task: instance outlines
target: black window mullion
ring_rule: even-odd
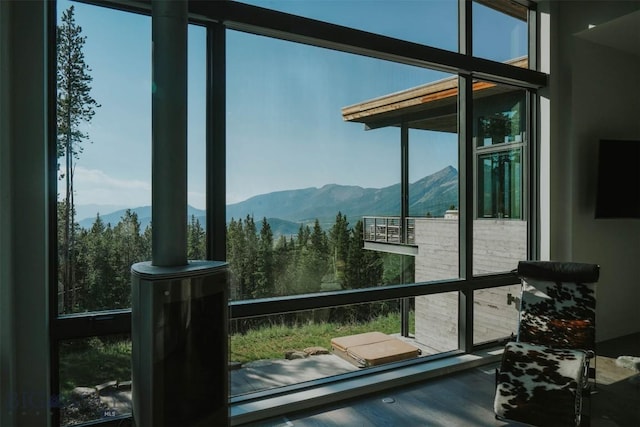
[[[473,129],[473,78],[469,75],[460,75],[458,79],[458,90],[459,150],[459,276],[467,281],[473,279],[473,221],[475,216],[474,207],[474,172]],[[473,344],[473,291],[471,287],[463,286],[459,292],[459,308],[458,312],[459,336],[459,347],[463,352],[471,351]]]
[[[473,52],[473,48],[472,19],[472,0],[458,0],[458,37],[459,53],[463,55],[472,56]]]
[[[213,23],[207,26],[207,48],[206,139],[206,155],[207,159],[206,174],[206,211],[207,219],[206,224],[207,258],[212,260],[226,261],[226,113],[226,63],[225,59],[226,29],[220,24]]]
[[[48,234],[48,250],[49,270],[48,277],[49,337],[49,364],[50,368],[49,377],[49,384],[50,396],[54,402],[59,393],[60,380],[59,375],[59,348],[56,336],[56,331],[58,312],[58,240],[57,217],[57,186],[58,182],[57,175],[58,170],[57,145],[57,38],[57,20],[56,1],[51,1],[47,13],[47,45],[48,69],[47,73],[48,107],[47,151],[48,159],[48,223],[49,227]],[[50,411],[51,417],[51,426],[60,426],[60,410],[59,405],[51,405]]]
[[[472,143],[473,127],[472,123],[473,117],[472,99],[473,95],[472,77],[468,74],[460,74],[458,78],[458,123],[459,159],[459,277],[468,280],[472,278],[473,264],[472,250],[473,246],[473,220],[474,216],[473,189],[473,150]],[[471,351],[473,344],[473,289],[469,286],[462,286],[458,292],[458,348],[465,352]],[[459,53],[471,58],[473,53],[472,8],[472,0],[458,0],[458,25]]]
[[[231,319],[260,316],[290,312],[381,301],[457,291],[465,286],[471,289],[480,289],[510,285],[518,282],[517,278],[511,273],[503,273],[487,276],[474,277],[464,281],[460,280],[418,283],[407,285],[399,285],[331,292],[325,292],[317,294],[297,295],[286,297],[237,301],[229,302]]]
[[[540,100],[537,94],[528,91],[527,96],[527,105],[529,113],[527,119],[526,144],[524,148],[527,156],[527,175],[528,180],[526,189],[527,201],[526,211],[527,225],[527,236],[528,240],[527,251],[528,259],[540,259],[540,183],[540,155],[538,129],[538,115],[537,113]]]
[[[131,309],[118,310],[86,313],[62,316],[56,320],[53,332],[53,339],[58,340],[85,338],[96,336],[123,334],[131,334]]]
[[[223,22],[227,28],[351,53],[452,73],[473,71],[479,75],[505,83],[518,82],[526,86],[537,88],[546,84],[546,76],[536,71],[442,49],[351,28],[232,1],[225,2],[191,2],[190,13],[218,22]],[[471,0],[460,0],[469,3],[464,10],[471,11]],[[468,40],[471,36],[471,32],[464,37]],[[465,43],[470,46],[470,40]]]

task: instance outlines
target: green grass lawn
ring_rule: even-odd
[[[76,386],[91,387],[115,380],[121,382],[131,380],[131,340],[127,337],[120,337],[112,338],[103,339],[94,338],[64,342],[60,349],[60,385],[61,395],[65,398]]]
[[[400,326],[400,316],[397,312],[379,317],[367,323],[336,324],[325,322],[309,322],[293,327],[282,325],[267,326],[254,329],[245,334],[235,334],[230,336],[230,361],[243,363],[264,359],[277,359],[284,358],[284,353],[288,350],[302,350],[308,347],[319,346],[330,350],[330,340],[335,337],[375,331],[391,334],[399,332]],[[60,386],[62,397],[67,396],[76,386],[92,387],[110,381],[131,381],[131,341],[127,336],[117,338],[76,340],[63,343],[60,352]],[[412,316],[409,323],[414,324]]]
[[[283,358],[286,351],[291,350],[302,350],[308,347],[319,346],[331,350],[331,338],[375,331],[391,334],[400,332],[400,313],[393,313],[388,315],[379,317],[367,323],[336,324],[325,322],[304,324],[294,328],[282,325],[264,327],[252,330],[245,334],[230,335],[230,361],[244,363],[256,360]],[[413,326],[413,313],[412,311],[409,324]]]

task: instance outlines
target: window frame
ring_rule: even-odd
[[[525,0],[515,0],[529,9],[529,68],[521,68],[472,56],[472,0],[459,0],[459,52],[454,52],[233,1],[189,3],[189,23],[205,26],[207,30],[207,206],[207,259],[226,259],[225,194],[226,190],[225,141],[225,30],[230,29],[321,47],[452,73],[458,75],[458,87],[460,230],[460,279],[344,291],[229,302],[230,318],[258,316],[285,312],[412,297],[454,291],[459,291],[459,351],[465,354],[473,350],[473,290],[515,284],[519,280],[512,272],[478,276],[473,275],[472,239],[475,214],[475,173],[476,153],[473,141],[473,81],[477,79],[510,85],[527,90],[526,103],[527,108],[526,143],[522,148],[523,164],[523,218],[528,220],[528,258],[537,259],[539,245],[537,173],[537,89],[546,87],[548,76],[536,70],[536,3]],[[52,167],[49,178],[50,228],[49,258],[50,264],[49,294],[51,351],[51,395],[56,396],[59,391],[58,343],[64,340],[87,337],[131,333],[131,309],[58,315],[57,272],[56,168]],[[80,0],[86,3],[133,13],[151,15],[151,1],[105,0]],[[49,94],[55,94],[55,44],[56,18],[55,7],[51,7],[49,14],[49,56],[53,58],[48,74]],[[55,139],[55,108],[50,108],[49,147],[50,164],[56,161]],[[60,408],[52,408],[52,425],[60,425]],[[122,420],[115,419],[97,422],[105,425]],[[49,102],[55,107],[55,95]]]

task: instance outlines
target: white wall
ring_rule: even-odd
[[[541,169],[547,176],[549,188],[549,210],[541,214],[549,220],[548,253],[550,259],[598,263],[601,267],[601,276],[597,293],[597,340],[600,341],[640,331],[640,286],[637,265],[640,259],[640,220],[595,220],[594,215],[598,140],[602,138],[640,139],[640,57],[590,42],[577,35],[588,30],[589,25],[599,25],[640,9],[640,1],[583,1],[552,2],[543,6],[551,12],[550,79],[548,94],[551,107],[548,164],[543,164]]]
[[[574,186],[576,209],[574,213],[574,257],[581,259],[590,259],[601,264],[601,280],[598,289],[598,337],[603,338],[640,331],[640,275],[636,267],[640,257],[640,219],[595,220],[594,216],[597,158],[599,138],[640,139],[640,57],[617,51],[576,38],[574,57],[574,66],[585,71],[580,73],[574,73],[572,97],[574,118],[573,138],[577,143],[572,153],[578,161]],[[624,198],[624,183],[621,188]]]

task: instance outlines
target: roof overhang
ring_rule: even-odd
[[[363,123],[366,129],[373,129],[389,126],[398,126],[402,123],[408,123],[410,128],[446,132],[457,132],[458,123],[457,118],[458,78],[455,76],[409,89],[368,100],[342,108],[342,116],[345,121]],[[518,89],[486,81],[473,81],[474,100],[514,91]],[[518,67],[526,67],[528,62],[526,57],[512,60],[506,63]]]

